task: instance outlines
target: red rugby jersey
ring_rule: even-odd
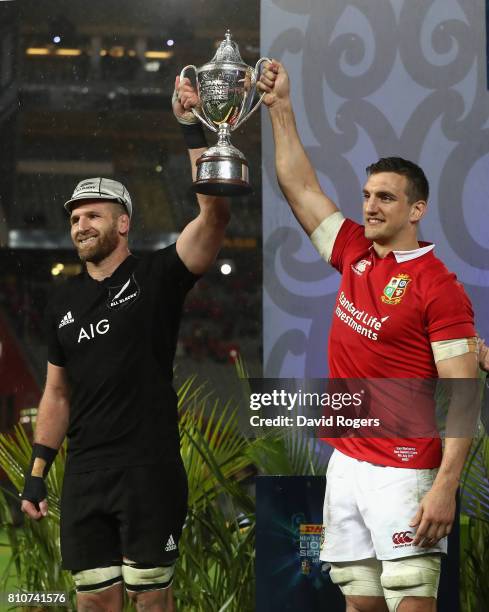
[[[364,235],[364,227],[347,218],[340,229],[333,247],[331,263],[342,275],[329,336],[329,369],[331,378],[438,378],[430,342],[475,336],[473,312],[470,302],[462,286],[455,277],[433,253],[433,245],[422,244],[421,248],[411,252],[391,252],[384,258],[380,258]],[[439,438],[324,438],[332,445],[349,456],[381,465],[410,468],[431,468],[439,466],[441,459],[441,442]]]

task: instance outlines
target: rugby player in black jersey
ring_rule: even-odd
[[[83,273],[63,284],[54,294],[47,311],[48,359],[46,384],[39,408],[32,459],[22,496],[22,511],[37,521],[48,513],[45,478],[64,437],[68,435],[68,452],[61,504],[61,549],[64,568],[72,570],[77,588],[78,611],[121,611],[124,585],[138,609],[169,612],[175,609],[171,586],[181,532],[187,509],[187,481],[180,455],[176,395],[172,387],[173,362],[184,297],[198,278],[212,266],[222,243],[229,216],[228,202],[222,198],[198,195],[199,213],[184,229],[174,245],[138,258],[127,248],[133,202],[123,184],[103,177],[80,182],[65,207],[70,216],[71,236],[80,258],[85,264]],[[206,144],[202,128],[189,110],[195,103],[195,94],[188,81],[180,83],[177,77],[173,106],[174,114],[180,122],[193,169]]]

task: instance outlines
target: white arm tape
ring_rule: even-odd
[[[310,238],[314,246],[324,260],[330,262],[331,257],[335,241],[341,227],[345,219],[341,212],[338,211],[326,217],[312,233]]]
[[[442,360],[460,356],[467,353],[478,353],[478,340],[477,337],[465,338],[437,341],[431,343],[435,363]]]

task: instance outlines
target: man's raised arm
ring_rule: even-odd
[[[276,169],[279,185],[293,212],[299,222],[309,236],[327,217],[339,211],[333,201],[328,198],[322,190],[315,171],[304,149],[298,133],[290,97],[289,77],[283,66],[275,60],[271,63],[266,63],[258,84],[259,91],[267,93],[262,101],[269,109],[274,134]]]
[[[197,194],[197,199],[200,209],[198,216],[187,225],[179,236],[176,245],[178,255],[190,272],[197,274],[203,274],[212,266],[222,246],[225,230],[230,220],[229,204],[227,198]],[[173,100],[173,111],[182,128],[188,149],[192,171],[192,177],[195,181],[197,159],[201,156],[207,147],[202,126],[189,110],[198,103],[197,95],[187,78],[182,81],[177,77],[175,85],[175,92]]]

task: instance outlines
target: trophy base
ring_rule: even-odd
[[[246,195],[252,192],[251,186],[248,183],[236,181],[226,181],[215,179],[211,180],[195,181],[192,185],[192,190],[196,193],[207,195],[229,197],[233,197]]]
[[[197,169],[197,175],[192,187],[194,192],[207,195],[222,196],[241,196],[251,193],[251,187],[248,180],[249,173],[247,161],[242,157],[223,155],[209,155],[207,151],[196,161]]]

